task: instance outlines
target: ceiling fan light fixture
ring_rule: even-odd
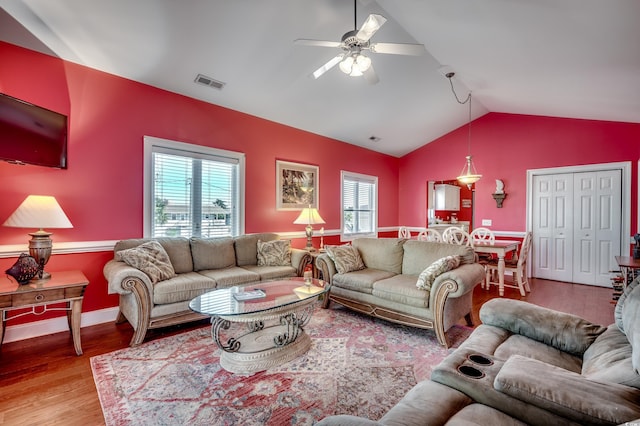
[[[371,64],[371,59],[368,57],[361,54],[356,58],[355,62],[358,69],[363,73],[370,68]]]
[[[342,72],[346,74],[350,75],[354,67],[354,65],[353,67],[355,61],[353,57],[351,56],[347,56],[344,60],[340,62],[339,67]]]

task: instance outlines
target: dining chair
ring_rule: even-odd
[[[473,230],[470,235],[474,243],[477,242],[493,243],[495,240],[495,236],[492,230],[488,228],[482,227],[478,227]]]
[[[426,228],[418,234],[417,239],[417,240],[421,241],[442,242],[442,237],[440,233],[436,230],[431,228]]]
[[[516,288],[519,289],[521,296],[525,296],[527,292],[531,292],[527,274],[527,262],[532,243],[532,234],[530,231],[526,233],[519,252],[517,259],[513,259],[505,261],[505,272],[510,271],[513,275],[514,284],[504,284],[504,287]],[[499,283],[491,280],[497,274],[498,268],[498,259],[493,259],[485,265],[485,285],[488,290],[491,285],[499,285]]]
[[[478,227],[473,230],[470,234],[473,245],[485,243],[491,244],[495,242],[495,236],[492,230],[488,228],[484,227]],[[486,272],[486,264],[491,261],[495,257],[490,253],[478,253],[478,263],[485,267],[485,274]],[[485,279],[481,284],[481,288],[489,288],[487,284]]]
[[[411,238],[411,233],[409,229],[407,227],[401,226],[398,231],[398,238],[402,238],[409,239]]]
[[[472,241],[470,234],[460,227],[448,227],[443,231],[442,238],[443,242],[460,245],[473,246]]]

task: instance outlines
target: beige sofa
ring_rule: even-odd
[[[115,258],[119,251],[132,248],[153,240],[159,242],[166,252],[175,273],[174,277],[153,283],[148,275],[122,261],[112,260],[104,266],[104,275],[108,282],[108,293],[120,295],[118,323],[127,319],[135,330],[130,345],[135,346],[143,342],[148,330],[205,318],[189,309],[189,302],[197,296],[213,289],[254,283],[260,281],[297,276],[302,276],[305,268],[312,261],[308,251],[292,248],[291,253],[291,264],[280,266],[259,266],[257,259],[257,244],[259,239],[264,242],[280,239],[277,234],[263,233],[246,235],[233,238],[168,238],[123,240],[116,244],[114,250]]]
[[[429,380],[418,383],[402,400],[377,422],[352,416],[333,416],[320,421],[318,425],[497,425],[640,425],[640,277],[624,290],[617,303],[613,325],[603,327],[573,315],[544,308],[517,300],[494,299],[481,306],[480,317],[483,322],[464,343],[435,368]]]
[[[471,324],[472,289],[484,279],[484,268],[476,262],[476,256],[472,248],[451,244],[392,238],[360,238],[351,242],[362,258],[365,269],[339,274],[335,263],[327,253],[321,254],[316,260],[316,265],[330,286],[329,297],[325,299],[325,307],[332,301],[363,313],[394,322],[427,329],[434,329],[439,342],[447,347],[446,332],[463,317]],[[461,266],[437,276],[429,291],[417,288],[416,283],[419,276],[429,265],[444,257],[458,254],[461,258]]]

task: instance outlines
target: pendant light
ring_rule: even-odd
[[[458,104],[464,104],[468,103],[468,153],[465,164],[462,169],[461,174],[456,179],[461,183],[466,185],[471,190],[472,185],[480,179],[482,175],[477,173],[476,169],[473,163],[471,152],[471,131],[472,111],[471,107],[472,101],[472,95],[470,91],[465,101],[461,101],[458,97],[453,86],[452,79],[455,74],[454,72],[449,72],[445,75],[449,80],[452,91]]]

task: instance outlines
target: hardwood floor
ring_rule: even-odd
[[[2,345],[0,352],[0,425],[103,425],[104,421],[93,379],[89,361],[91,357],[126,347],[133,333],[130,325],[109,323],[83,328],[81,332],[84,355],[76,357],[70,333],[60,333]],[[505,298],[518,299],[578,315],[593,322],[605,325],[612,323],[614,306],[611,302],[612,289],[533,279],[531,283],[532,292],[523,298],[515,289],[505,289]],[[484,302],[497,296],[497,288],[493,287],[489,290],[483,290],[478,285],[474,291],[473,323],[479,324],[478,311]],[[152,332],[146,340],[155,339],[187,330],[208,325],[206,321]]]

